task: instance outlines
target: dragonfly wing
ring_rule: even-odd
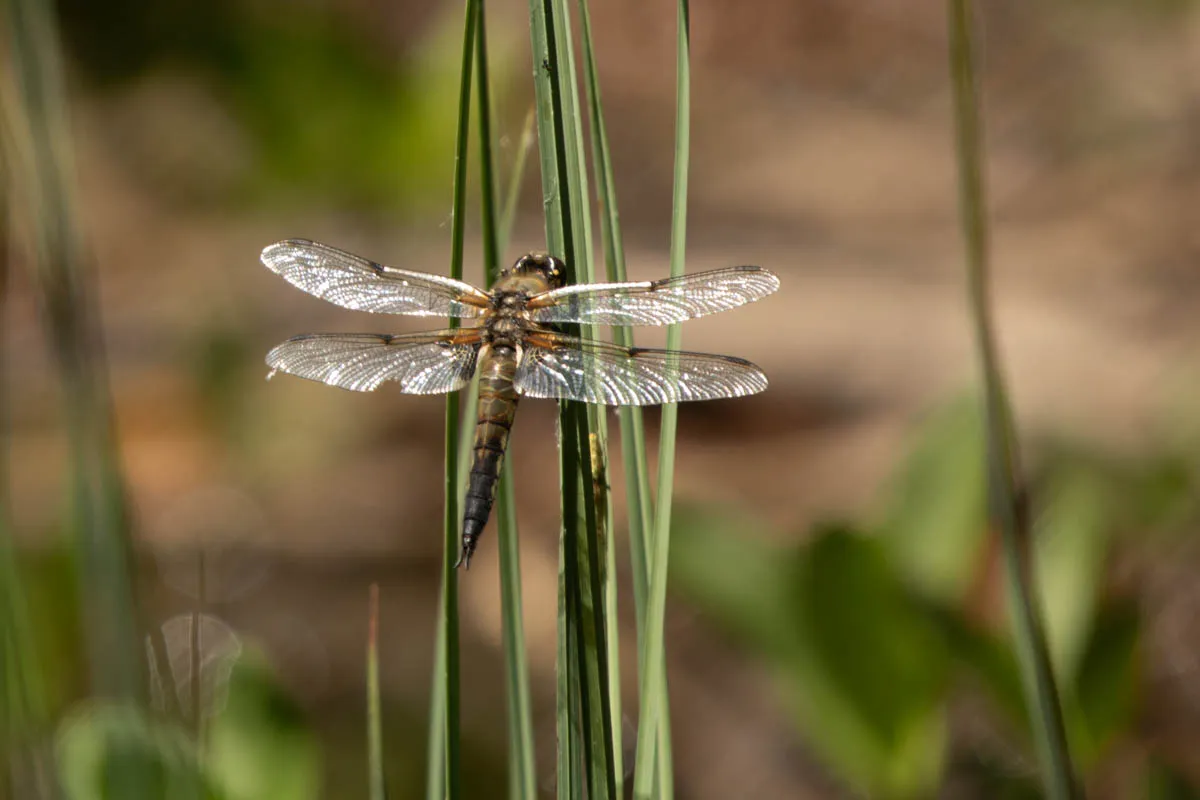
[[[733,308],[769,295],[779,288],[779,278],[769,271],[757,266],[740,266],[644,282],[572,285],[534,295],[526,304],[531,319],[538,322],[556,323],[569,322],[611,325],[666,325]]]
[[[261,260],[267,267],[307,293],[349,309],[381,313],[468,318],[480,317],[489,309],[489,296],[470,284],[439,275],[403,270],[382,265],[327,245],[299,239],[276,242],[263,250]]]
[[[279,371],[355,391],[373,391],[387,380],[399,383],[402,391],[411,394],[438,394],[452,392],[465,386],[474,374],[480,343],[479,335],[472,330],[455,329],[402,335],[370,334],[307,334],[294,337],[272,349],[265,360],[273,372]]]
[[[718,355],[642,348],[631,348],[539,330],[526,336],[514,383],[519,393],[532,397],[569,399],[598,404],[637,406],[743,396],[763,391],[767,385],[767,378],[757,366],[742,359]]]

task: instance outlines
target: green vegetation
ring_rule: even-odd
[[[118,455],[87,249],[76,217],[60,60],[49,4],[12,0],[4,8],[12,62],[3,86],[4,211],[1,249],[8,253],[10,218],[22,222],[60,388],[69,492],[47,548],[22,549],[12,531],[9,454],[0,466],[0,795],[50,799],[316,800],[336,785],[340,797],[478,797],[506,771],[509,797],[533,798],[554,780],[559,798],[672,798],[676,792],[664,632],[668,585],[767,668],[796,734],[839,783],[869,797],[935,797],[950,781],[979,797],[1077,797],[1123,746],[1141,756],[1130,772],[1149,797],[1195,797],[1194,782],[1140,738],[1148,704],[1144,672],[1149,624],[1134,592],[1114,585],[1112,565],[1131,550],[1164,560],[1160,547],[1199,525],[1197,442],[1173,429],[1154,456],[1114,457],[1074,442],[1033,440],[1022,466],[991,320],[983,140],[968,2],[949,0],[950,61],[970,309],[982,378],[980,394],[949,405],[926,423],[871,514],[822,522],[783,538],[748,510],[673,502],[677,409],[663,409],[655,480],[641,409],[617,410],[627,513],[616,513],[609,492],[608,420],[600,408],[562,402],[558,416],[559,540],[554,764],[536,761],[534,691],[525,627],[512,456],[498,490],[496,510],[506,747],[502,757],[474,739],[462,673],[471,667],[460,639],[459,589],[473,574],[455,570],[475,397],[452,395],[445,408],[441,585],[423,775],[418,711],[389,703],[380,590],[372,585],[365,637],[365,697],[328,728],[355,732],[323,742],[252,639],[224,666],[201,643],[202,607],[181,615],[189,635],[175,640],[140,607],[128,494]],[[530,0],[531,64],[490,54],[484,0],[466,0],[458,51],[440,21],[417,63],[386,66],[351,31],[307,10],[268,16],[235,2],[185,2],[166,12],[124,0],[102,12],[74,0],[66,32],[95,92],[113,91],[162,59],[199,69],[261,156],[262,170],[232,193],[271,206],[298,187],[332,205],[385,208],[388,214],[437,208],[452,185],[449,275],[463,276],[472,195],[477,192],[484,275],[494,281],[512,235],[528,151],[536,129],[547,249],[567,262],[576,281],[625,280],[625,253],[588,0],[560,0]],[[237,330],[221,327],[196,348],[192,365],[203,423],[239,457],[250,427],[244,363],[259,358]],[[678,0],[670,274],[684,271],[690,150],[689,6]],[[494,96],[527,71],[533,76],[534,107],[512,164],[500,164]],[[620,575],[628,575],[637,638],[637,712],[623,708],[618,616]],[[963,729],[962,698],[981,706],[986,735]],[[631,764],[620,733],[636,713],[637,741]],[[602,278],[591,248],[596,219],[605,267]],[[1179,13],[1183,0],[1159,0],[1156,13]],[[1012,604],[1008,615],[997,605],[997,581]],[[179,38],[180,18],[196,24]]]
[[[999,528],[1017,648],[1029,706],[1034,713],[1033,732],[1041,757],[1046,794],[1055,800],[1078,797],[1080,792],[1067,743],[1059,692],[1056,685],[1034,583],[1035,560],[1028,497],[1013,427],[1012,415],[997,354],[990,299],[990,246],[984,170],[982,123],[978,104],[970,0],[947,0],[950,64],[953,89],[959,176],[959,205],[966,250],[966,267],[970,307],[983,383],[989,523]]]
[[[950,772],[979,797],[1040,797],[1039,778],[1015,766],[1031,758],[1037,747],[1012,641],[1001,609],[980,605],[1000,535],[983,524],[988,512],[980,481],[986,443],[977,402],[962,401],[935,415],[915,442],[873,518],[819,524],[803,533],[801,546],[768,546],[763,524],[739,510],[689,506],[677,515],[672,575],[683,594],[725,630],[771,665],[778,693],[791,712],[799,733],[843,781],[874,798],[907,798],[933,795]],[[1064,703],[1065,728],[1076,760],[1085,775],[1136,733],[1143,697],[1138,689],[1145,623],[1130,599],[1107,597],[1102,589],[1105,571],[1129,533],[1166,541],[1196,523],[1195,472],[1181,473],[1178,453],[1134,464],[1065,443],[1046,442],[1030,483],[1044,488],[1045,513],[1035,527],[1039,584],[1055,675]],[[955,748],[960,761],[947,763],[951,702],[965,685],[983,691],[990,712],[1003,721],[1003,738],[985,737],[972,743],[974,753]],[[937,533],[938,542],[912,535],[917,529]]]

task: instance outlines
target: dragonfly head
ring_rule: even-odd
[[[530,253],[520,258],[509,268],[502,272],[502,277],[516,277],[537,276],[546,281],[550,289],[560,288],[566,284],[567,274],[565,265],[562,261],[550,255],[543,253]]]

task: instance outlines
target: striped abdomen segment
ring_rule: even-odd
[[[498,345],[489,348],[482,354],[479,367],[478,414],[473,446],[473,455],[464,507],[462,535],[462,551],[459,564],[469,567],[469,561],[490,514],[510,431],[514,420],[519,397],[513,383],[517,364],[516,353],[512,347]]]

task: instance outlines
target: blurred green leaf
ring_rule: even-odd
[[[978,403],[964,398],[937,413],[927,422],[890,487],[879,528],[884,535],[883,540],[898,570],[914,585],[932,597],[947,603],[957,603],[963,596],[979,567],[979,556],[986,532],[986,482],[984,474],[983,432]]]
[[[405,187],[407,200],[419,200],[423,192],[433,192],[445,202],[444,188],[450,181],[456,108],[444,98],[455,96],[458,57],[453,47],[432,50],[433,61],[420,69],[421,80],[407,85],[393,69],[349,31],[320,14],[290,13],[275,21],[269,34],[252,26],[243,27],[238,75],[227,87],[238,114],[259,143],[259,154],[268,179],[279,188],[301,185],[332,200],[390,204],[398,199],[397,187]],[[435,104],[428,101],[430,91],[439,99]]]
[[[1073,748],[1084,764],[1095,763],[1110,743],[1124,732],[1130,731],[1137,709],[1139,678],[1138,646],[1140,633],[1140,619],[1137,606],[1131,601],[1108,606],[1095,622],[1095,627],[1082,655],[1074,688],[1076,714],[1072,718]]]
[[[1147,800],[1196,800],[1200,798],[1200,794],[1193,782],[1188,779],[1184,774],[1173,766],[1154,759],[1147,768],[1144,780],[1144,792],[1142,796]]]
[[[1094,470],[1080,466],[1060,470],[1049,478],[1047,489],[1040,495],[1044,510],[1034,523],[1037,592],[1042,604],[1051,659],[1059,679],[1067,683],[1073,678],[1088,638],[1107,558],[1114,493],[1108,482]]]
[[[194,745],[180,728],[150,718],[132,705],[90,704],[68,716],[60,726],[56,751],[61,784],[67,800],[122,800],[134,796],[148,800],[216,800],[227,797],[215,789],[201,768]]]
[[[753,535],[755,525],[747,516],[730,510],[699,506],[680,501],[673,514],[672,539],[678,541],[670,562],[672,585],[687,593],[701,609],[725,628],[760,652],[777,659],[794,657],[802,643],[791,611],[790,591],[796,564],[796,554],[783,552]]]
[[[683,507],[674,518],[680,544],[671,563],[676,584],[730,631],[743,638],[770,659],[808,741],[848,782],[876,797],[921,797],[933,792],[940,780],[945,747],[944,696],[949,683],[950,649],[934,619],[909,592],[890,564],[883,545],[844,526],[818,527],[808,548],[787,552],[747,536],[747,519],[731,514]]]
[[[1016,729],[1024,729],[1028,722],[1019,667],[1009,642],[1004,638],[970,620],[956,608],[927,603],[926,612],[939,628],[956,660],[963,665]]]
[[[321,758],[317,741],[295,704],[275,681],[269,671],[252,656],[244,656],[233,669],[226,709],[210,721],[206,746],[206,763],[213,783],[223,788],[230,800],[313,800],[321,794]]]
[[[974,758],[955,765],[954,788],[947,796],[970,798],[987,798],[987,800],[1043,800],[1044,796],[1038,781],[1035,777],[1027,774],[1015,774],[1012,768],[993,759]]]
[[[235,187],[231,201],[295,202],[297,189],[336,204],[444,214],[449,201],[457,107],[446,99],[456,97],[460,56],[457,14],[434,15],[399,59],[392,48],[365,34],[354,18],[333,7],[294,3],[285,9],[221,0],[210,3],[188,0],[163,7],[117,0],[115,13],[97,11],[92,3],[70,0],[65,6],[67,37],[87,79],[113,90],[159,71],[201,79],[247,135],[257,173]],[[512,86],[518,65],[518,41],[512,36],[496,36],[489,56],[493,80],[502,95]]]
[[[77,566],[69,549],[56,547],[45,551],[16,550],[16,567],[25,595],[29,626],[39,672],[39,682],[45,693],[46,708],[53,716],[61,713],[68,698],[77,696],[81,686],[86,685],[87,667],[80,616],[79,584],[76,572]]]
[[[925,796],[939,784],[945,733],[941,705],[948,681],[949,653],[943,637],[908,594],[879,543],[840,525],[820,529],[801,563],[796,586],[796,613],[814,660],[827,677],[830,689],[843,699],[843,712],[856,721],[864,738],[853,748],[841,748],[842,742],[826,742],[829,753],[852,780],[875,796],[898,797]],[[835,723],[833,719],[805,720],[811,735]]]

